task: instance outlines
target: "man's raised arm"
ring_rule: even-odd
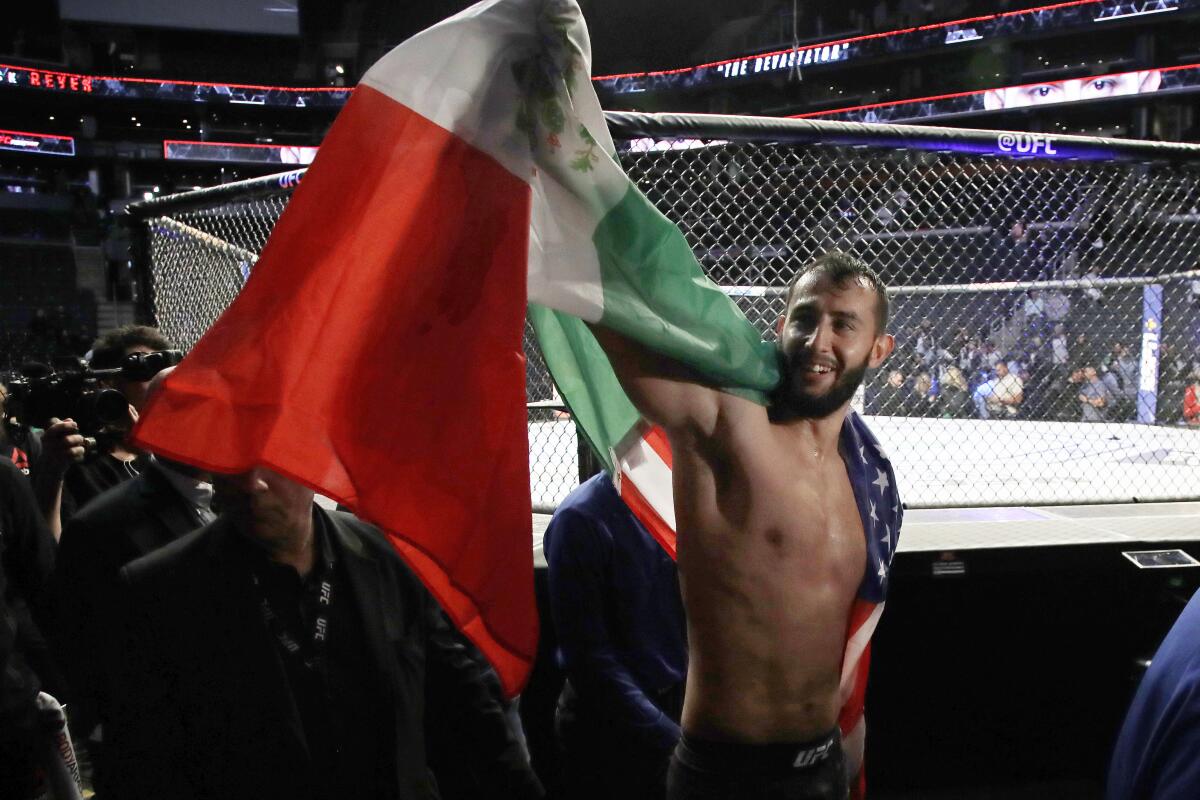
[[[682,363],[656,353],[631,339],[602,326],[590,325],[591,330],[607,356],[622,386],[637,409],[646,419],[668,431],[690,428],[710,433],[714,430],[723,394],[696,372]]]

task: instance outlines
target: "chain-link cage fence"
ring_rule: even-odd
[[[890,452],[909,506],[1029,504],[1200,498],[1200,156],[1200,147],[991,132],[779,120],[610,114],[622,164],[651,200],[683,230],[706,273],[729,293],[769,340],[784,305],[786,287],[799,266],[834,248],[870,263],[889,287],[892,331],[896,352],[865,383],[855,401]],[[190,348],[238,291],[299,178],[293,173],[131,206],[143,242],[140,259],[154,316],[168,337]],[[527,328],[526,340],[531,484],[535,508],[551,509],[579,482],[579,442]]]

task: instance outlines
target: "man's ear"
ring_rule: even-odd
[[[872,347],[869,363],[870,368],[876,368],[880,366],[892,352],[894,348],[894,338],[891,334],[883,333],[876,337]]]
[[[785,314],[780,314],[775,325],[775,333],[777,338],[781,338],[785,324]]]

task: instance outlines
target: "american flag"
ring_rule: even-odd
[[[844,421],[840,442],[866,539],[866,559],[863,577],[849,615],[840,687],[842,704],[839,720],[850,774],[855,776],[851,799],[859,800],[866,795],[863,762],[865,738],[864,706],[870,655],[870,642],[883,610],[890,572],[903,515],[893,468],[881,445],[860,416],[851,410]],[[672,457],[665,433],[657,427],[642,428],[611,455],[620,469],[614,473],[618,491],[634,513],[673,558],[676,551],[675,521],[671,476]]]

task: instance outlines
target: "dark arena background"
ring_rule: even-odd
[[[896,351],[853,400],[891,455],[907,511],[874,649],[868,696],[867,772],[870,798],[1098,798],[1124,712],[1158,645],[1200,583],[1200,135],[1200,0],[1079,0],[1059,4],[853,0],[835,4],[764,0],[752,3],[580,1],[592,35],[593,77],[622,165],[650,200],[683,231],[700,265],[770,340],[795,266],[836,247],[869,262],[889,286]],[[23,366],[85,355],[98,333],[133,321],[154,325],[186,352],[239,292],[288,200],[363,71],[407,36],[469,5],[463,2],[125,3],[62,0],[5,10],[0,31],[0,381],[19,380]],[[556,665],[540,534],[562,498],[597,469],[563,407],[531,335],[526,337],[528,421],[536,576],[542,619],[538,663],[519,705],[533,764],[551,796],[564,797],[552,719],[563,679]],[[988,406],[999,359],[1024,381],[1024,398],[1015,414]],[[1113,403],[1090,415],[1077,399],[1090,369],[1112,388]]]

